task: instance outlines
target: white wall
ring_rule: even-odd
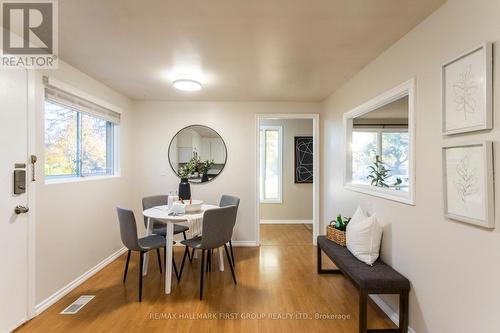
[[[36,95],[36,155],[38,156],[37,169],[35,222],[36,226],[36,304],[40,303],[122,247],[115,209],[117,205],[130,206],[132,176],[130,147],[131,143],[130,101],[125,97],[61,61],[58,70],[37,72]],[[87,180],[80,182],[57,184],[44,184],[43,176],[44,170],[44,135],[43,88],[42,75],[47,75],[116,106],[123,110],[120,128],[121,160],[121,176],[116,178]]]
[[[255,180],[256,168],[255,151],[256,113],[320,113],[320,103],[240,102],[168,102],[152,101],[148,102],[135,102],[133,115],[134,133],[133,152],[135,164],[135,180],[134,201],[137,214],[141,213],[140,201],[143,196],[165,193],[177,189],[179,180],[171,169],[168,160],[168,148],[170,141],[179,129],[192,124],[201,124],[211,127],[219,133],[227,145],[227,163],[221,174],[213,182],[192,186],[193,197],[209,203],[218,204],[221,194],[232,194],[240,197],[241,202],[233,240],[254,242],[256,238],[256,206]]]
[[[500,1],[491,0],[487,1],[450,0],[427,19],[365,68],[326,100],[322,116],[323,164],[322,209],[323,221],[327,221],[338,213],[351,214],[359,203],[371,213],[376,213],[385,227],[382,249],[382,258],[407,277],[413,283],[410,298],[410,326],[418,333],[468,333],[473,332],[490,333],[499,332],[500,320],[498,313],[500,306],[500,215],[499,194],[496,199],[497,216],[496,221],[497,228],[491,231],[447,220],[443,216],[443,202],[441,166],[441,145],[468,140],[495,140],[495,156],[500,156],[500,121],[497,101],[495,105],[494,130],[448,138],[442,138],[440,127],[440,65],[485,41],[497,42],[500,37]],[[342,127],[342,114],[356,106],[407,80],[416,76],[417,84],[416,115],[416,206],[410,206],[367,195],[344,190],[342,183],[342,167],[337,163],[341,157]],[[494,66],[494,100],[500,101],[500,66]],[[500,64],[500,52],[495,52],[494,61]],[[496,175],[500,174],[499,162],[495,164]],[[497,182],[495,189],[498,195],[500,188]],[[392,301],[392,306],[397,309],[397,305]]]
[[[313,119],[265,119],[261,121],[261,125],[278,126],[282,126],[283,144],[282,188],[282,203],[264,203],[260,204],[260,218],[263,220],[313,220],[313,184],[309,183],[295,184],[295,136],[313,136]]]

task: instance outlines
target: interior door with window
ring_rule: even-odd
[[[26,70],[15,69],[0,70],[0,203],[0,249],[1,255],[0,286],[0,332],[9,332],[28,319],[28,211],[27,178],[29,173],[28,156],[28,82]]]

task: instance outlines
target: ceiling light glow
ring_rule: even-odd
[[[173,86],[177,89],[183,91],[197,91],[201,89],[203,85],[199,82],[194,80],[188,79],[178,79],[174,81],[173,82]]]

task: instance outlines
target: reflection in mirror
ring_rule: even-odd
[[[408,192],[409,184],[409,134],[408,129],[409,111],[408,96],[405,96],[390,103],[366,113],[352,119],[352,183],[369,185],[399,191]]]
[[[199,125],[192,125],[182,129],[175,135],[170,144],[169,149],[169,162],[174,172],[182,179],[187,179],[192,183],[202,183],[210,181],[217,177],[221,172],[225,165],[227,157],[227,150],[224,141],[216,131],[208,127]]]

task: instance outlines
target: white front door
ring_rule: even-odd
[[[27,192],[23,194],[14,194],[14,171],[17,163],[18,170],[25,170],[27,178],[29,173],[28,154],[28,88],[27,71],[20,69],[0,70],[0,256],[1,260],[0,279],[0,333],[11,331],[28,319],[28,213],[15,213],[15,206],[28,207],[28,197]],[[26,190],[28,180],[26,178]]]

